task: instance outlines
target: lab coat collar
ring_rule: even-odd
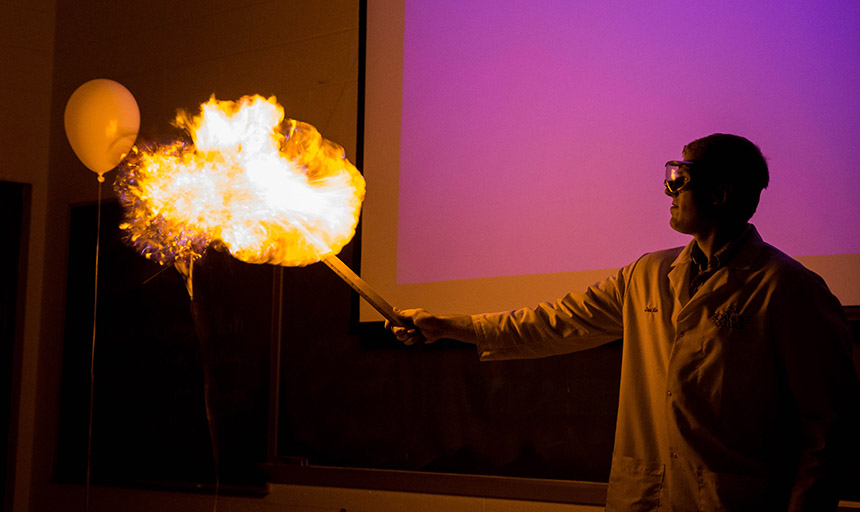
[[[695,241],[691,241],[678,256],[674,261],[668,274],[670,285],[675,291],[675,306],[673,316],[673,322],[677,324],[683,311],[693,298],[689,293],[690,271],[692,263],[691,255]],[[733,256],[722,267],[728,270],[749,269],[752,265],[764,244],[755,227],[750,223],[739,240],[740,245]],[[696,297],[703,296],[732,278],[732,272],[718,272],[713,278],[708,280],[697,292]]]
[[[740,246],[735,254],[723,266],[728,268],[741,269],[745,269],[749,268],[764,245],[763,241],[754,225],[748,224],[740,238]],[[670,266],[674,268],[680,265],[689,264],[692,262],[692,251],[696,240],[691,240]]]

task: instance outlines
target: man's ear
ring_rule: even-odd
[[[713,206],[720,206],[725,205],[728,201],[728,197],[731,192],[731,186],[727,184],[721,184],[716,187],[711,194],[712,202]]]

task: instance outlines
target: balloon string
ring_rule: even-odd
[[[97,226],[95,250],[94,289],[93,314],[92,341],[91,350],[90,373],[89,411],[88,424],[87,451],[87,460],[85,482],[85,512],[89,511],[90,483],[91,477],[93,417],[94,387],[94,372],[95,350],[97,318],[98,290],[98,281],[100,242],[101,211],[102,199],[102,189],[104,181],[104,177],[99,174],[98,181]]]

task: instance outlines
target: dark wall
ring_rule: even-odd
[[[139,257],[119,240],[119,209],[113,202],[103,205],[94,375],[92,481],[112,485],[198,488],[214,484],[216,457],[221,484],[236,491],[260,492],[265,483],[263,463],[302,460],[311,465],[606,481],[612,444],[620,364],[620,343],[575,355],[538,360],[480,363],[473,347],[448,341],[422,347],[402,347],[379,323],[357,324],[355,294],[326,266],[317,264],[299,269],[244,264],[212,249],[194,265],[194,302],[190,300],[179,272]],[[95,246],[96,205],[73,207],[58,452],[58,478],[63,481],[82,481],[86,468]],[[280,342],[277,442],[267,453],[270,391],[270,356],[273,340]],[[352,245],[339,255],[346,263],[352,263]]]

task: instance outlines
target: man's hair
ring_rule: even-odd
[[[695,179],[709,186],[728,185],[732,188],[729,196],[732,207],[732,213],[745,222],[749,220],[755,212],[759,202],[761,191],[768,186],[769,180],[768,166],[759,148],[746,138],[737,135],[716,133],[693,141],[684,147],[685,158],[702,163],[701,171],[696,173]]]

